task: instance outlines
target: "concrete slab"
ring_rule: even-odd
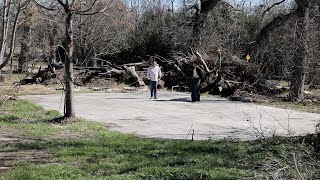
[[[159,100],[150,100],[148,92],[133,92],[129,93],[100,93],[76,94],[75,99],[76,115],[93,121],[102,122],[111,124],[111,129],[125,133],[134,134],[139,136],[155,138],[182,139],[191,139],[194,130],[194,140],[233,138],[245,140],[254,139],[264,136],[281,135],[301,135],[315,132],[315,125],[320,122],[320,114],[309,113],[258,105],[249,103],[233,102],[221,98],[211,97],[202,97],[202,101],[194,103],[190,102],[190,95],[185,93],[159,92]],[[34,95],[22,97],[42,106],[47,109],[53,109],[63,111],[63,97],[60,95]]]

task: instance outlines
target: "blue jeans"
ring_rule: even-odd
[[[153,97],[153,94],[156,99],[157,95],[157,86],[158,82],[156,81],[150,81],[150,87],[151,93],[151,97]]]

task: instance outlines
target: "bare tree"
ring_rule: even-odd
[[[4,6],[2,9],[2,26],[1,39],[0,60],[0,70],[3,69],[10,60],[12,58],[15,46],[15,41],[17,26],[19,18],[20,15],[22,11],[27,5],[30,1],[29,0],[25,1],[18,1],[18,2],[11,0],[4,0]],[[10,16],[10,12],[11,14],[13,6],[16,6],[16,9],[14,13],[14,19],[12,27],[10,42],[9,51],[8,55],[4,58],[7,51],[9,38]]]
[[[27,6],[25,10],[23,12],[24,20],[22,24],[22,33],[21,48],[20,55],[18,61],[18,72],[26,72],[28,69],[28,63],[30,54],[31,36],[31,31],[33,11],[33,7]]]
[[[74,87],[73,83],[74,79],[73,74],[73,53],[74,49],[73,30],[73,19],[74,15],[76,12],[74,1],[71,1],[67,0],[64,2],[61,0],[57,0],[59,4],[63,7],[64,10],[66,15],[65,18],[65,26],[66,48],[66,53],[67,53],[65,61],[65,92],[66,90],[65,99],[65,112],[64,116],[68,118],[76,116],[75,115],[74,103],[73,98],[73,87]]]
[[[82,1],[72,0],[57,0],[63,9],[65,17],[65,49],[66,55],[64,64],[65,70],[65,108],[64,117],[70,118],[75,116],[74,101],[73,89],[74,85],[74,77],[73,72],[74,62],[74,29],[73,27],[74,21],[75,14],[88,15],[88,16],[100,13],[106,14],[104,12],[107,8],[107,6],[100,8],[100,10],[92,12],[97,5],[98,0],[87,1],[87,5],[86,9],[82,10],[81,5]],[[49,8],[42,5],[35,0],[34,1],[37,5],[48,10],[55,10],[55,8]]]
[[[291,86],[290,89],[289,97],[291,100],[302,99],[303,95],[305,80],[307,64],[307,37],[306,33],[308,24],[309,12],[310,3],[309,0],[295,0],[298,6],[296,11],[297,13],[297,31],[296,29],[297,36],[296,51],[295,55],[293,59],[294,64],[292,68]]]
[[[55,72],[56,56],[56,49],[58,33],[58,28],[56,24],[57,23],[55,23],[50,31],[49,36],[49,61],[48,59],[49,64],[49,68],[50,68],[52,72]]]
[[[309,14],[310,8],[314,6],[313,0],[295,0],[297,7],[293,10],[287,14],[282,14],[276,17],[261,29],[256,38],[254,45],[259,47],[259,45],[269,34],[271,32],[277,28],[284,25],[289,20],[295,18],[297,27],[296,31],[296,35],[295,39],[296,39],[295,53],[293,57],[293,65],[291,68],[291,73],[290,82],[291,82],[289,94],[289,99],[293,100],[302,99],[303,95],[306,74],[307,64],[307,36],[306,31],[307,33]],[[286,1],[280,1],[271,6],[264,11],[263,15],[272,8]]]
[[[191,41],[191,47],[194,49],[198,49],[201,41],[201,30],[203,27],[210,11],[222,0],[201,0],[200,3],[201,1],[200,8],[198,4],[197,4],[192,7],[196,10],[195,14],[193,18],[193,27]]]

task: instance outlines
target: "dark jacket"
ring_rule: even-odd
[[[203,70],[199,67],[196,67],[196,71],[200,79],[203,79],[204,74]]]

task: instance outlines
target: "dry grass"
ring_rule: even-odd
[[[11,75],[7,75],[5,82],[0,84],[0,91],[1,95],[17,96],[24,95],[46,94],[50,94],[57,93],[57,91],[55,89],[59,87],[59,85],[51,85],[47,86],[41,85],[26,85],[22,86],[18,85],[18,82],[25,77],[25,74],[15,74]]]
[[[13,74],[11,75],[6,75],[6,79],[5,82],[1,83],[0,86],[0,94],[1,96],[6,95],[16,97],[16,96],[29,95],[43,95],[54,94],[58,94],[62,93],[61,89],[64,87],[60,84],[43,85],[41,84],[20,85],[18,83],[19,81],[25,77],[26,77],[26,74]],[[75,89],[75,93],[89,93],[93,92],[92,90],[87,87],[76,87]]]

